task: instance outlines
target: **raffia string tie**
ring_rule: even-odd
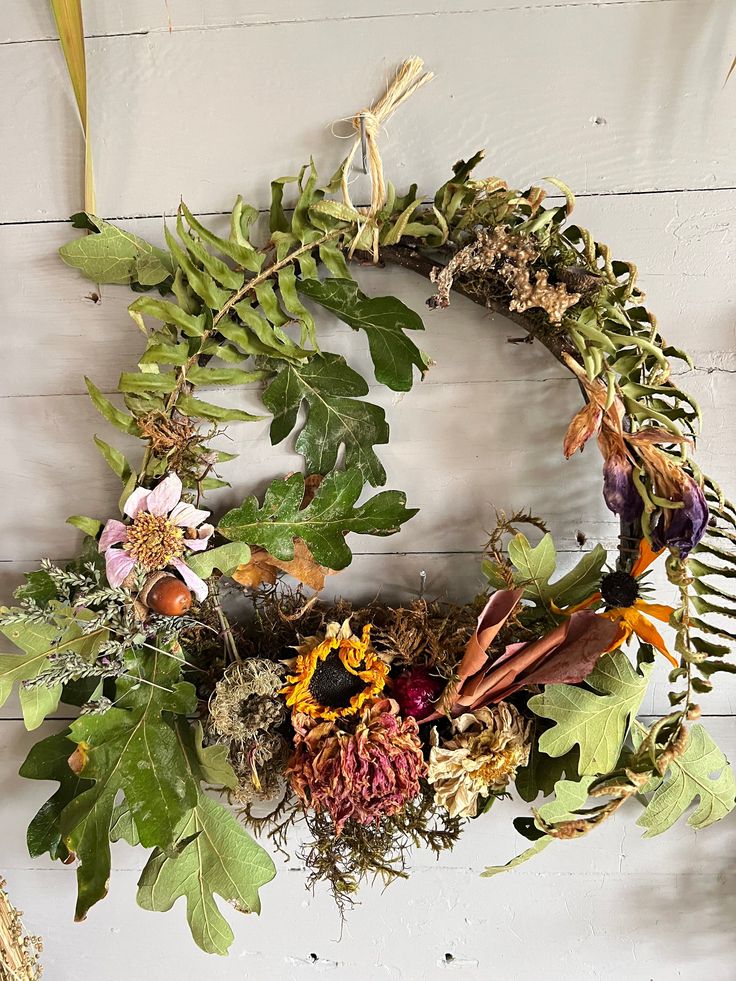
[[[434,77],[433,72],[423,72],[424,63],[421,58],[415,57],[403,62],[384,95],[369,108],[360,110],[351,120],[356,133],[356,138],[344,163],[341,182],[344,203],[366,217],[362,223],[350,249],[350,256],[354,252],[366,228],[372,226],[372,251],[374,262],[378,262],[378,230],[376,217],[386,203],[386,190],[381,156],[378,147],[378,135],[381,127],[404,101],[410,98],[419,88]],[[371,200],[368,209],[355,209],[350,196],[348,177],[354,159],[361,147],[361,121],[364,128],[368,169],[371,187]]]

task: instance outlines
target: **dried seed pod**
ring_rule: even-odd
[[[555,282],[563,284],[571,291],[584,295],[599,289],[603,283],[602,277],[579,266],[558,266],[554,271]]]
[[[147,583],[141,593],[141,601],[153,612],[168,616],[179,616],[185,614],[192,606],[192,595],[187,586],[179,579],[173,576],[159,573],[153,582]]]

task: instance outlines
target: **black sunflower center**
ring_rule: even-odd
[[[620,571],[614,571],[604,576],[601,581],[600,588],[601,595],[609,607],[631,607],[639,596],[639,584],[636,578],[628,573]]]
[[[352,698],[363,690],[365,683],[346,669],[341,660],[338,651],[332,650],[324,660],[319,660],[308,685],[311,695],[319,705],[329,708],[345,708],[349,706]]]

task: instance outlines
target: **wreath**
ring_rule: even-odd
[[[203,950],[224,954],[234,938],[214,899],[218,895],[242,912],[260,911],[259,891],[276,873],[265,844],[285,854],[295,825],[310,885],[325,879],[343,909],[365,879],[406,877],[412,848],[451,849],[465,828],[510,794],[536,806],[514,822],[527,847],[505,865],[486,868],[485,877],[526,860],[557,841],[583,836],[634,799],[645,838],[665,832],[690,809],[688,823],[702,829],[733,810],[736,786],[730,765],[699,721],[697,697],[710,691],[715,673],[734,670],[725,618],[734,616],[736,511],[691,457],[699,422],[699,407],[671,378],[671,363],[689,356],[664,341],[636,283],[636,269],[569,220],[575,199],[564,183],[551,181],[565,201],[545,206],[542,188],[513,191],[501,179],[474,176],[483,153],[459,162],[428,204],[414,185],[402,195],[384,177],[377,141],[380,124],[428,78],[417,58],[402,66],[382,100],[355,117],[356,141],[341,169],[323,185],[313,164],[273,182],[268,234],[260,235],[257,211],[238,197],[223,235],[204,224],[182,203],[161,249],[85,211],[71,219],[85,234],[61,248],[61,258],[94,282],[127,285],[138,295],[128,309],[146,342],[136,370],[122,372],[115,401],[86,380],[93,404],[114,428],[144,444],[140,460],[95,437],[101,455],[121,481],[120,516],[69,518],[84,535],[78,559],[63,568],[46,561],[16,592],[18,606],[2,610],[1,631],[21,652],[0,656],[0,703],[17,682],[26,727],[35,730],[60,702],[79,707],[79,718],[31,748],[20,774],[60,785],[29,826],[29,852],[76,864],[80,921],[109,888],[112,843],[122,838],[151,851],[138,885],[138,903],[148,910],[168,910],[183,896],[193,937]],[[368,384],[342,357],[319,347],[316,317],[323,310],[366,336],[378,384],[405,393],[432,365],[415,341],[423,320],[396,297],[364,295],[350,271],[356,261],[405,267],[432,280],[431,309],[447,308],[453,290],[514,321],[577,377],[584,403],[567,428],[563,449],[567,458],[595,437],[603,459],[603,497],[622,525],[617,555],[596,544],[565,574],[558,573],[554,543],[542,520],[528,513],[499,514],[481,566],[489,588],[467,606],[423,599],[401,607],[322,600],[323,579],[352,561],[346,534],[393,535],[416,513],[398,490],[380,490],[387,476],[377,451],[390,437],[383,409],[367,400]],[[305,471],[280,477],[213,521],[204,497],[224,484],[220,467],[233,459],[219,438],[229,423],[259,419],[237,406],[237,386],[259,382],[274,445],[295,434]],[[671,713],[646,726],[636,717],[658,658],[670,661]],[[370,207],[353,206],[348,177],[356,155],[363,155],[372,182]],[[663,566],[679,597],[677,608],[659,603],[645,577],[654,563]],[[249,596],[249,616],[232,615],[233,592]],[[668,641],[655,622],[672,627]]]

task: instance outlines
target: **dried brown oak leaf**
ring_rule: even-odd
[[[249,563],[238,567],[232,575],[233,579],[247,588],[254,589],[263,584],[275,584],[280,571],[288,574],[318,592],[323,589],[326,576],[332,574],[332,570],[327,569],[316,563],[304,542],[300,539],[294,539],[294,559],[286,561],[279,560],[262,548],[254,548]]]

